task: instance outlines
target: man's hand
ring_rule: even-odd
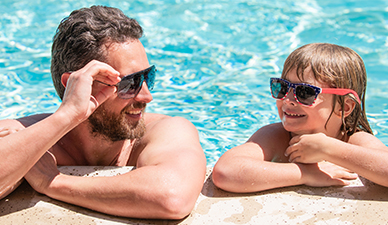
[[[18,128],[4,127],[0,127],[0,139],[24,129],[25,128],[20,127]],[[9,186],[5,188],[0,188],[0,199],[6,196],[19,186],[22,183],[23,179],[21,179],[13,185]]]
[[[85,65],[81,70],[62,74],[62,81],[66,88],[63,99],[63,101],[58,111],[64,110],[69,117],[73,118],[75,122],[81,122],[88,118],[100,104],[115,93],[117,87],[111,86],[105,86],[101,89],[96,90],[92,90],[93,81],[97,79],[108,84],[115,84],[120,81],[119,72],[114,69],[109,65],[105,63],[94,60]]]
[[[17,132],[24,129],[25,128],[12,128],[4,127],[0,127],[0,138],[2,138],[9,135]]]
[[[45,194],[45,192],[49,186],[56,176],[60,174],[59,170],[57,168],[56,160],[53,154],[49,152],[46,152],[40,159],[30,170],[25,176],[25,178],[28,182],[37,192]]]
[[[350,184],[349,180],[357,179],[358,175],[342,167],[336,165],[329,162],[318,162],[320,163],[306,164],[299,164],[302,172],[302,179],[304,184],[310,186],[318,187],[333,186],[342,186]]]

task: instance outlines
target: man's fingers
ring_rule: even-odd
[[[107,64],[96,60],[94,60],[90,62],[84,67],[85,71],[82,72],[85,73],[90,73],[93,78],[93,80],[99,80],[106,83],[114,85],[115,84],[119,82],[120,82],[121,78],[120,77],[120,73],[114,69],[114,68]]]
[[[115,94],[117,88],[115,87],[107,86],[94,96],[91,96],[91,101],[93,105],[94,103],[94,110],[101,104],[111,96]]]
[[[10,134],[10,131],[8,130],[4,130],[0,131],[0,137],[2,137],[6,136]]]
[[[23,129],[11,129],[2,127],[1,129],[0,127],[0,138],[3,137],[4,137],[11,134],[18,132]]]

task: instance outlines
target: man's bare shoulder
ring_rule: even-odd
[[[175,164],[177,161],[184,162],[187,160],[192,160],[196,162],[200,162],[206,166],[206,159],[199,141],[199,136],[196,127],[187,119],[180,117],[174,117],[157,114],[149,115],[147,114],[148,121],[146,123],[146,132],[137,145],[142,148],[138,159],[137,166],[154,165],[164,163],[172,163],[171,165]]]
[[[145,121],[146,125],[151,124],[155,122],[157,122],[164,119],[171,118],[172,118],[171,116],[163,115],[164,114],[150,113],[145,113]]]
[[[151,113],[146,113],[145,118],[145,122],[148,130],[155,128],[161,128],[165,130],[171,129],[173,125],[176,129],[178,125],[181,129],[185,128],[190,129],[195,128],[193,124],[188,120],[182,117],[174,117],[161,114]]]

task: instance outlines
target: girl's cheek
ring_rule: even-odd
[[[281,110],[283,104],[283,100],[276,100],[276,105],[279,111],[280,110]]]
[[[283,105],[283,100],[276,100],[276,104],[278,111],[278,112],[280,119],[282,119],[283,113],[282,107]]]

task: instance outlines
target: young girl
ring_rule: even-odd
[[[285,62],[281,78],[271,78],[271,94],[275,98],[281,123],[272,124],[261,128],[251,136],[247,142],[228,151],[219,159],[213,170],[213,181],[215,185],[227,191],[236,192],[252,192],[281,187],[305,184],[311,186],[349,185],[349,180],[356,179],[358,174],[380,185],[388,186],[388,148],[373,135],[367,120],[364,106],[366,86],[366,73],[363,61],[359,55],[351,49],[331,44],[314,43],[303,46],[291,53]]]

